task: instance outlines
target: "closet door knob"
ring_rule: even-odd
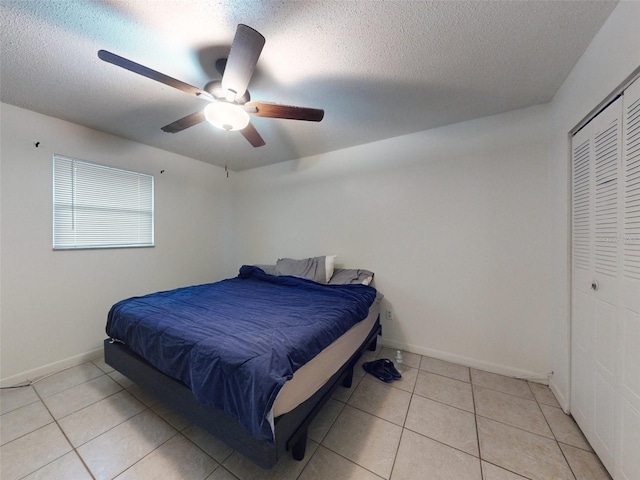
[[[599,282],[598,284],[597,280],[593,280],[591,284],[591,288],[593,291],[597,291],[599,288]]]

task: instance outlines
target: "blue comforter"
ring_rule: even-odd
[[[375,289],[362,285],[322,285],[306,279],[288,276],[271,276],[257,267],[243,266],[237,277],[211,284],[199,285],[127,299],[116,303],[109,312],[106,330],[109,337],[119,340],[162,372],[188,385],[198,400],[221,409],[232,415],[258,439],[274,442],[270,414],[278,392],[293,373],[367,315],[376,295]]]

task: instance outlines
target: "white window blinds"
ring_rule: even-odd
[[[146,247],[154,245],[154,180],[153,176],[54,155],[53,164],[53,249],[107,248],[128,247]]]

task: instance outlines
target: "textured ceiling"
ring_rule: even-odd
[[[609,1],[282,1],[142,0],[112,1],[0,0],[0,97],[1,101],[221,166],[242,170],[357,145],[533,105],[549,101],[617,3]],[[160,127],[203,108],[207,102],[99,60],[96,52],[102,48],[201,88],[212,78],[220,78],[214,67],[216,59],[226,57],[238,23],[246,23],[266,36],[266,43],[249,87],[252,99],[325,109],[325,119],[318,123],[253,117],[252,121],[268,145],[254,149],[238,132],[222,132],[205,123],[175,134],[163,133]]]

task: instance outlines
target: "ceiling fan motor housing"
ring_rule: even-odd
[[[221,80],[215,80],[209,82],[205,85],[204,90],[211,94],[215,98],[218,100],[226,100],[227,93],[222,87]],[[246,102],[250,101],[250,94],[247,89],[244,94],[240,96],[235,97],[234,103],[241,105],[245,104]]]

